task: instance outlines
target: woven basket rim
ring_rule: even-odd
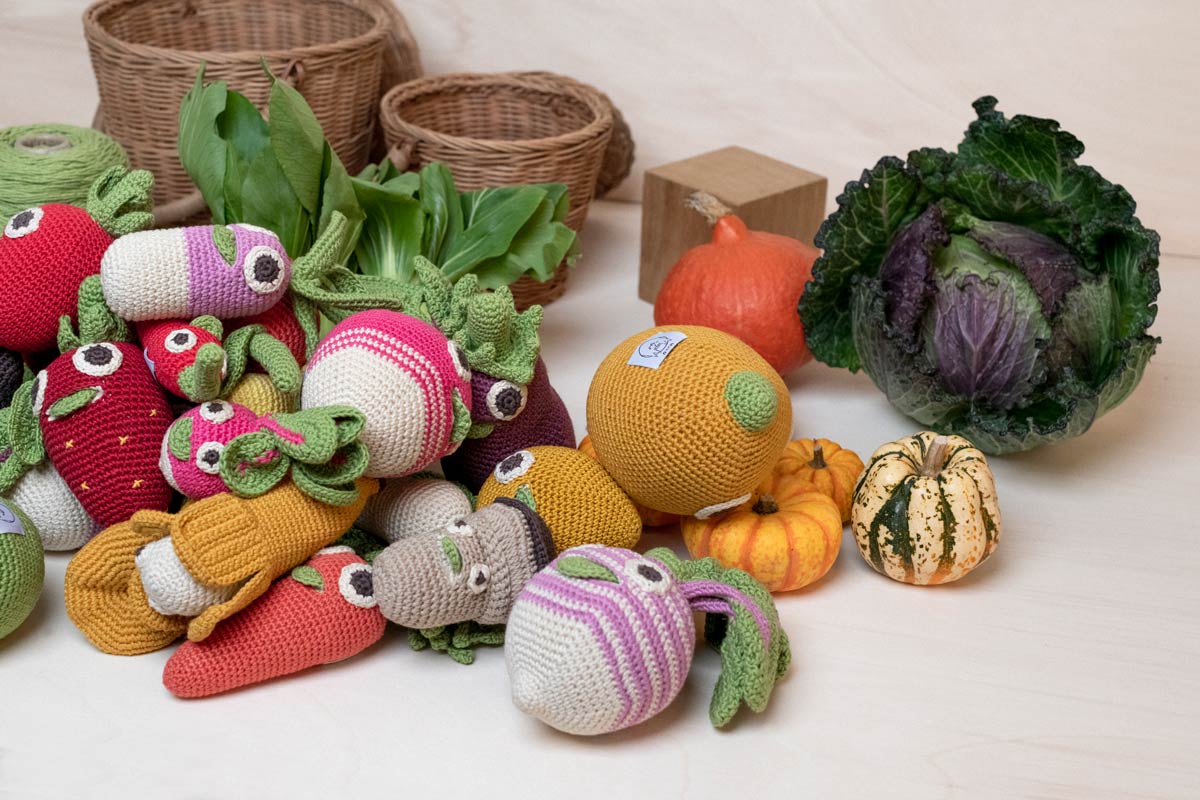
[[[372,20],[371,28],[358,36],[298,47],[272,50],[187,50],[127,41],[110,32],[101,21],[102,17],[122,8],[144,4],[146,0],[96,0],[84,11],[83,24],[86,39],[91,43],[100,44],[122,53],[142,57],[149,56],[171,61],[189,60],[211,64],[259,63],[263,59],[283,61],[304,59],[311,56],[322,57],[373,46],[376,40],[382,43],[389,33],[387,15],[373,3],[359,3],[352,0],[322,0],[329,3],[347,7]],[[190,2],[203,2],[203,0],[186,0]]]
[[[612,111],[597,89],[566,77],[566,85],[555,80],[564,77],[549,73],[514,72],[493,73],[460,72],[421,77],[392,87],[381,100],[381,116],[385,125],[410,132],[414,138],[468,150],[484,149],[502,153],[536,153],[551,149],[559,149],[594,139],[613,126]],[[575,98],[582,101],[594,115],[593,120],[581,128],[553,136],[527,139],[488,139],[453,135],[410,122],[400,115],[399,106],[403,101],[444,91],[486,87],[490,85],[505,88],[527,88]]]

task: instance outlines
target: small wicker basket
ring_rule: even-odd
[[[261,108],[266,104],[270,87],[260,63],[264,56],[273,73],[293,82],[311,106],[335,151],[353,174],[369,160],[386,47],[412,36],[395,30],[397,15],[374,0],[97,0],[84,13],[84,28],[101,98],[100,126],[125,147],[134,166],[151,170],[156,175],[155,202],[162,205],[194,194],[192,182],[177,158],[178,106],[204,63],[208,81],[224,80]],[[393,55],[389,68],[393,74],[404,74]],[[413,72],[420,72],[413,47]]]
[[[461,74],[425,77],[393,87],[381,101],[381,119],[392,157],[400,169],[416,169],[432,161],[442,161],[452,172],[459,188],[467,190],[492,186],[560,182],[568,186],[569,200],[568,225],[577,232],[582,230],[613,129],[612,106],[593,88],[568,78],[545,73]],[[519,306],[550,302],[565,292],[566,268],[561,264],[551,279],[542,283],[525,276],[511,286]]]

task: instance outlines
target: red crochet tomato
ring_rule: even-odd
[[[136,327],[143,346],[145,359],[153,375],[161,386],[176,396],[197,400],[197,388],[208,376],[218,381],[225,379],[226,358],[221,339],[211,331],[180,319],[140,323]]]

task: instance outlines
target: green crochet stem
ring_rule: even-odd
[[[356,502],[358,492],[355,482],[365,471],[368,461],[367,449],[358,439],[366,420],[360,411],[346,406],[329,406],[292,413],[271,415],[265,418],[259,431],[236,437],[225,446],[220,459],[220,475],[230,491],[242,497],[254,497],[265,493],[289,476],[298,489],[325,504],[343,506]]]
[[[475,662],[475,648],[482,646],[500,646],[504,644],[505,625],[483,625],[473,622],[464,622],[454,625],[409,631],[409,645],[415,652],[429,648],[436,652],[442,652],[459,664],[469,665]]]
[[[290,394],[299,391],[302,378],[301,368],[288,347],[267,332],[263,325],[249,325],[233,331],[225,341],[226,375],[221,394],[228,394],[244,375],[251,358],[263,367],[276,389],[285,394]]]
[[[732,719],[743,703],[756,712],[765,710],[775,684],[787,671],[791,658],[789,640],[779,621],[778,613],[770,594],[759,582],[742,570],[724,567],[714,558],[683,561],[668,548],[656,548],[646,553],[647,557],[657,559],[667,566],[679,582],[703,581],[723,584],[733,591],[719,598],[728,603],[731,614],[707,613],[705,623],[705,639],[722,654],[722,667],[710,704],[710,719],[715,726],[722,727]],[[753,611],[743,603],[743,598],[752,603],[768,621],[769,641],[765,641]]]
[[[153,174],[145,170],[128,171],[122,167],[113,167],[102,174],[92,185],[84,209],[113,238],[149,228],[154,223],[151,194],[154,183]]]
[[[101,342],[127,342],[131,340],[129,329],[125,322],[112,312],[105,301],[99,275],[92,275],[83,280],[78,291],[78,333],[73,329],[70,317],[65,315],[59,319],[58,346],[61,353],[66,353],[86,344]]]
[[[178,382],[180,389],[188,399],[197,404],[215,399],[222,394],[222,372],[225,362],[225,350],[219,345],[208,341],[197,350],[194,362],[179,373]]]
[[[0,456],[4,457],[0,465],[0,494],[7,493],[27,471],[43,462],[46,456],[40,428],[32,409],[33,380],[28,380],[17,389],[8,407],[0,410]]]

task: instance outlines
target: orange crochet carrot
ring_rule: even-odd
[[[202,642],[185,641],[168,660],[163,673],[163,683],[176,697],[197,698],[217,694],[354,656],[381,639],[387,623],[375,604],[371,567],[348,547],[329,547],[318,552],[312,559],[272,585],[269,591],[242,612],[220,624],[212,634]]]

